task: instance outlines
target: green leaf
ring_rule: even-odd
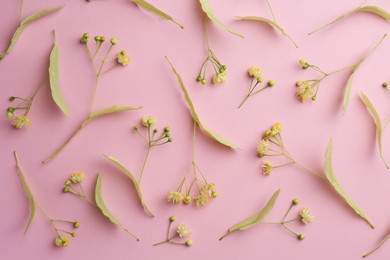
[[[385,10],[382,8],[378,6],[363,6],[365,7],[360,7],[356,9],[355,8],[355,12],[366,12],[374,14],[382,18],[387,21],[390,21],[390,13],[389,13]]]
[[[14,155],[18,171],[18,175],[19,177],[26,196],[28,200],[30,207],[30,214],[28,222],[24,232],[25,235],[27,232],[35,217],[36,213],[36,203],[32,193],[25,178],[22,170],[19,164],[19,160],[16,151],[14,151]]]
[[[64,7],[62,6],[58,6],[60,7],[57,7],[40,11],[28,17],[21,22],[19,26],[15,32],[7,49],[5,53],[5,54],[9,54],[12,50],[14,46],[19,38],[21,34],[28,25],[34,21],[49,14],[57,11]]]
[[[115,113],[125,112],[126,111],[142,109],[142,106],[137,107],[127,106],[113,106],[111,107],[99,110],[91,114],[87,120],[85,120],[82,126],[83,127],[90,123],[92,121],[100,117],[108,115]]]
[[[231,28],[228,26],[224,24],[218,19],[216,17],[209,1],[210,0],[199,0],[203,11],[213,22],[222,27],[229,32],[242,38],[244,38],[244,36],[236,32]]]
[[[149,12],[154,14],[165,20],[169,20],[173,22],[183,29],[184,29],[184,27],[173,19],[171,16],[160,10],[154,6],[147,2],[143,0],[129,0],[132,2],[136,4],[140,7],[144,9]]]
[[[334,173],[332,163],[332,139],[330,139],[330,140],[327,147],[325,155],[325,170],[326,176],[329,182],[340,196],[344,199],[349,206],[361,217],[374,229],[375,227],[370,221],[363,211],[348,195],[341,186]]]
[[[111,156],[104,155],[104,157],[114,164],[124,173],[129,177],[133,184],[135,188],[140,201],[143,207],[148,213],[151,217],[155,217],[151,211],[148,208],[143,198],[140,187],[138,182],[132,173],[120,162],[115,158]]]
[[[95,199],[97,207],[100,209],[104,216],[106,216],[109,220],[120,228],[122,229],[130,235],[134,237],[138,242],[139,240],[139,239],[128,231],[127,229],[123,227],[123,226],[111,213],[104,202],[102,197],[102,193],[101,189],[102,185],[102,175],[100,172],[98,175],[96,184],[95,189]]]
[[[376,127],[376,132],[379,150],[381,158],[387,169],[389,169],[389,165],[387,164],[383,155],[382,145],[383,131],[382,123],[378,113],[375,108],[374,106],[367,96],[362,92],[361,91],[360,96],[360,97],[362,101],[371,115],[375,123]]]
[[[285,36],[293,43],[296,48],[298,48],[297,44],[294,41],[279,24],[269,19],[263,17],[251,16],[237,16],[236,18],[240,19],[241,20],[253,21],[257,21],[265,23],[271,26],[280,31],[281,34]]]
[[[275,192],[262,209],[253,215],[248,218],[247,218],[240,222],[230,228],[229,227],[228,233],[221,237],[220,240],[224,238],[228,235],[238,230],[245,230],[250,228],[260,223],[269,213],[273,208],[278,197],[280,193],[280,189]]]
[[[54,45],[50,55],[49,75],[51,91],[53,99],[59,108],[63,111],[65,115],[69,116],[69,110],[67,105],[60,91],[58,82],[59,68],[59,50],[56,41],[56,33],[54,30]]]
[[[185,97],[185,99],[190,109],[191,114],[193,119],[206,134],[221,144],[234,149],[238,149],[239,147],[228,140],[227,140],[223,138],[206,127],[200,120],[195,110],[195,108],[191,100],[187,90],[180,75],[172,64],[167,57],[165,57],[172,69],[178,80],[182,90]]]

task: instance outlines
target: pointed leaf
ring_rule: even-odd
[[[36,203],[32,193],[25,178],[22,170],[19,164],[19,160],[16,151],[14,151],[14,155],[18,171],[18,175],[19,177],[26,196],[28,200],[30,207],[30,214],[28,222],[24,232],[25,235],[27,232],[35,217],[36,213]]]
[[[206,127],[200,120],[195,110],[195,108],[191,100],[187,90],[180,75],[172,64],[167,57],[165,57],[172,69],[178,80],[182,90],[185,97],[185,99],[190,109],[191,114],[194,120],[205,133],[212,138],[221,144],[226,145],[224,146],[230,147],[234,149],[238,149],[239,147],[228,140],[227,140],[223,138]]]
[[[184,27],[173,19],[171,16],[160,10],[154,6],[147,2],[143,0],[129,0],[132,2],[136,4],[140,7],[144,9],[149,12],[154,14],[165,20],[169,20],[173,22],[183,29],[184,29]]]
[[[32,15],[31,15],[22,21],[19,26],[15,32],[7,49],[5,53],[5,54],[9,54],[13,48],[21,34],[28,25],[34,21],[49,14],[57,11],[61,9],[64,6],[61,6],[57,7],[40,11]]]
[[[138,242],[139,240],[139,239],[128,231],[127,229],[123,227],[123,226],[111,213],[104,202],[102,196],[102,190],[101,192],[102,184],[102,175],[100,172],[98,175],[96,184],[95,189],[95,201],[98,208],[100,209],[104,216],[106,216],[109,220],[120,228],[122,229],[130,235],[134,237]]]
[[[145,210],[146,210],[151,217],[154,217],[153,213],[149,210],[143,198],[140,187],[138,182],[132,173],[120,162],[115,158],[111,156],[108,156],[104,155],[104,157],[114,164],[124,173],[130,178],[135,188],[140,201]]]
[[[242,38],[244,38],[244,36],[236,32],[231,28],[228,26],[224,24],[218,19],[216,17],[209,1],[210,0],[199,0],[203,11],[213,22],[222,27],[229,32],[238,36]]]
[[[381,120],[378,113],[375,108],[374,106],[366,95],[362,92],[361,91],[360,96],[362,101],[371,115],[375,123],[376,127],[376,132],[379,150],[381,158],[385,165],[387,169],[389,169],[389,165],[386,162],[383,155],[382,146],[383,129]]]
[[[353,80],[355,71],[357,70],[360,65],[360,63],[358,63],[357,66],[354,67],[353,70],[350,75],[347,82],[344,95],[343,102],[343,113],[346,113],[349,102],[352,85]]]
[[[374,226],[368,218],[363,211],[349,196],[344,190],[341,186],[335,175],[333,171],[332,160],[332,139],[330,139],[330,140],[327,147],[325,155],[325,170],[326,176],[329,182],[340,196],[344,199],[349,206],[361,217],[374,229],[375,228]]]
[[[266,204],[260,211],[248,218],[235,225],[229,229],[229,233],[237,230],[245,230],[261,222],[269,213],[273,208],[278,197],[280,193],[280,189],[279,188],[272,196],[268,201]]]
[[[60,91],[58,82],[59,68],[59,50],[56,41],[56,33],[54,30],[54,45],[50,55],[49,75],[51,91],[53,99],[59,108],[62,110],[65,115],[69,116],[69,110],[67,105]]]
[[[125,111],[142,109],[142,106],[137,107],[127,106],[114,106],[112,107],[111,107],[99,110],[91,114],[87,120],[85,120],[82,126],[83,127],[85,126],[97,118],[115,113],[125,112]]]
[[[263,17],[251,16],[237,16],[236,18],[240,19],[241,20],[253,21],[257,21],[265,23],[271,26],[280,31],[280,33],[287,37],[294,45],[297,49],[298,48],[297,44],[294,41],[285,31],[279,24],[269,19]]]
[[[362,6],[364,7],[360,7],[356,9],[355,8],[355,12],[366,12],[374,14],[382,18],[387,21],[390,21],[390,13],[389,13],[385,10],[382,8],[378,6]]]

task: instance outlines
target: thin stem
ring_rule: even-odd
[[[274,22],[276,23],[276,21],[274,13],[270,4],[269,0],[266,0],[268,6],[272,16]]]
[[[285,220],[293,207],[294,207],[294,203],[293,205],[292,203],[286,212],[283,217],[282,222],[283,224],[285,221]]]
[[[22,20],[21,16],[22,18],[22,12],[24,0],[21,0],[20,4],[19,19],[19,25],[21,25]]]
[[[140,184],[141,180],[145,167],[147,160],[149,156],[150,151],[152,147],[153,146],[148,145],[148,146],[145,158],[143,164],[138,180],[138,184]]]
[[[293,231],[286,226],[287,225],[282,224],[283,227],[290,232],[297,236],[299,235]]]
[[[222,240],[227,236],[234,232],[235,231],[230,232],[229,230],[226,234],[219,238],[220,242]]]
[[[193,128],[193,137],[192,152],[192,162],[194,165],[195,161],[195,153],[196,137],[196,126],[197,124],[194,119],[193,123],[194,121]]]
[[[155,246],[156,246],[169,242],[169,240],[166,240],[155,244],[152,245]]]
[[[370,255],[380,248],[390,237],[390,233],[388,234],[387,234],[385,238],[371,251],[362,256],[363,258],[368,256]]]
[[[27,116],[30,110],[34,99],[43,85],[46,83],[47,79],[45,76],[45,79],[42,81],[34,92],[30,99],[29,99],[25,114],[25,116]]]
[[[247,95],[240,104],[237,108],[238,109],[240,109],[250,96],[248,93]]]
[[[208,19],[205,13],[204,18],[204,22],[205,36],[208,50],[210,51],[211,49],[210,50],[209,40],[207,26],[207,19]]]
[[[95,82],[93,89],[92,100],[91,102],[89,115],[93,114],[92,113],[93,108],[96,94],[97,90],[98,83],[100,78],[100,76],[101,75],[97,74]]]

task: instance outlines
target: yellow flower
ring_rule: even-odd
[[[310,214],[311,212],[310,208],[302,208],[300,212],[301,221],[305,224],[307,224],[313,221],[314,217],[314,216]]]
[[[261,166],[262,170],[262,174],[267,176],[270,175],[274,167],[270,162],[264,162],[264,164],[263,162]]]
[[[282,127],[281,123],[277,122],[279,123],[276,123],[272,126],[271,131],[276,134],[280,133],[282,129]]]
[[[117,62],[122,65],[124,66],[130,64],[130,58],[126,51],[124,50],[122,50],[119,54],[118,52],[117,58]]]
[[[144,116],[141,121],[142,125],[146,126],[144,127],[149,127],[154,125],[156,121],[156,118],[153,116]]]
[[[270,141],[266,140],[263,139],[259,141],[256,148],[257,153],[260,158],[264,157],[266,154],[269,148],[269,142]]]
[[[299,63],[303,69],[306,69],[310,66],[306,59],[302,58],[299,60]]]
[[[72,174],[71,174],[70,178],[73,183],[82,183],[82,182],[84,178],[84,174],[81,172],[77,172]]]
[[[210,197],[209,194],[206,194],[201,192],[198,196],[194,197],[195,205],[197,207],[202,206],[204,207],[208,205],[210,201]]]
[[[217,85],[218,84],[226,81],[226,71],[222,71],[222,72],[216,74],[213,79],[213,84]]]
[[[173,204],[178,204],[182,202],[183,202],[184,198],[184,195],[179,192],[168,192],[168,194],[167,198],[168,202],[172,203]]]
[[[302,81],[296,93],[298,99],[302,102],[303,102],[311,98],[314,93],[312,87],[312,86],[309,82],[305,81]]]
[[[63,246],[67,246],[69,240],[69,236],[64,235],[66,236],[64,236],[60,235],[62,236],[57,236],[56,240],[55,241],[55,245],[58,247]]]
[[[181,238],[185,238],[190,236],[191,234],[191,230],[186,226],[188,225],[183,224],[179,224],[177,229],[177,233]]]
[[[259,79],[259,78],[261,79],[262,70],[258,67],[252,66],[248,69],[248,74],[252,77]],[[261,81],[259,80],[257,80],[260,81],[261,83],[262,79]]]
[[[32,124],[32,122],[25,116],[16,116],[14,120],[12,121],[11,125],[18,129],[20,129],[26,126],[26,127],[30,127]]]

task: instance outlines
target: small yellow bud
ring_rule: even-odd
[[[154,129],[153,132],[156,133],[158,132],[158,129]]]
[[[191,200],[191,196],[187,195],[188,196],[185,196],[184,200],[183,200],[185,204],[188,204],[186,205],[190,204],[192,199]]]
[[[170,132],[171,128],[168,126],[164,128],[165,133],[166,132]]]
[[[191,240],[187,240],[186,242],[186,246],[190,247],[191,246],[193,245],[193,241]]]
[[[71,185],[71,181],[70,180],[66,180],[65,182],[65,186],[70,186]]]
[[[71,235],[72,237],[76,237],[76,233],[74,232],[72,232]]]
[[[15,115],[11,112],[7,111],[6,116],[6,118],[10,119],[11,118]]]
[[[207,79],[202,78],[201,83],[203,85],[205,85],[207,81],[205,80]]]
[[[67,247],[68,246],[68,242],[66,241],[65,240],[62,244],[63,247]]]
[[[168,142],[172,142],[174,140],[172,138],[168,138]]]
[[[305,235],[303,234],[298,234],[297,238],[300,240],[304,240],[305,239]]]
[[[63,192],[66,193],[70,192],[69,191],[69,186],[68,188],[67,186],[63,188]]]
[[[273,80],[269,80],[267,84],[268,86],[273,87],[275,85],[275,81]]]
[[[79,223],[81,222],[74,222],[73,225],[74,228],[79,228],[81,224]]]
[[[100,36],[100,42],[104,42],[106,39],[104,36]]]
[[[15,100],[16,98],[13,96],[12,95],[9,99],[10,102],[11,100],[11,102]]]
[[[212,192],[211,195],[212,198],[217,198],[218,194],[217,192]]]
[[[292,202],[293,205],[298,205],[300,201],[300,200],[296,198],[296,200],[295,198]]]
[[[387,88],[389,84],[388,82],[383,82],[382,85],[382,87]]]
[[[82,37],[88,39],[90,37],[89,33],[84,33]]]
[[[198,76],[197,79],[198,82],[201,82],[203,78],[201,77],[203,76]]]
[[[95,36],[94,39],[97,43],[98,42],[100,41],[100,36]]]
[[[138,130],[139,128],[136,124],[133,128],[134,130]]]
[[[114,38],[113,37],[110,41],[112,45],[117,45],[118,43],[118,39]]]
[[[174,222],[176,220],[176,216],[171,216],[170,218],[170,222]]]

